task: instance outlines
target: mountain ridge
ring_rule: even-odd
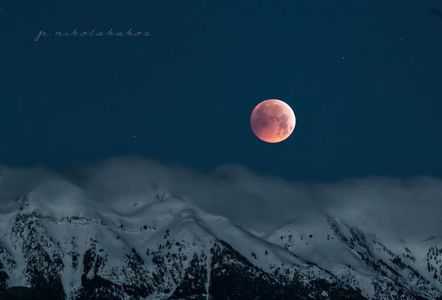
[[[288,224],[265,236],[258,236],[249,230],[230,222],[228,218],[211,214],[201,209],[186,199],[163,190],[153,188],[151,193],[137,197],[129,196],[108,204],[96,201],[76,185],[65,180],[41,184],[29,192],[2,206],[0,224],[2,235],[0,239],[0,291],[5,299],[14,299],[14,294],[18,287],[32,288],[33,295],[51,296],[55,299],[256,299],[394,299],[435,299],[441,295],[442,282],[438,274],[441,270],[442,245],[428,241],[423,247],[405,243],[401,251],[389,249],[376,235],[324,214],[316,214]],[[438,278],[429,278],[435,272]]]

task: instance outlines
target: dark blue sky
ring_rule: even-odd
[[[0,1],[0,163],[13,166],[47,165],[53,167],[73,166],[115,156],[138,155],[204,170],[226,163],[240,164],[260,173],[302,180],[333,180],[347,177],[380,175],[402,177],[420,175],[442,176],[442,0],[329,0],[199,1],[147,1],[113,2],[45,1],[41,3],[18,1]],[[298,121],[293,137],[281,144],[265,144],[253,136],[249,126],[249,114],[256,103],[267,98],[282,98],[294,108]],[[50,32],[75,30],[83,31],[95,29],[103,31],[148,30],[152,35],[147,38],[47,38],[33,43],[34,35],[40,30]]]

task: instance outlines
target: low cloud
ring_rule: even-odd
[[[85,191],[91,201],[120,201],[127,196],[135,196],[150,195],[153,189],[164,190],[188,200],[209,212],[227,217],[235,223],[264,232],[268,232],[299,217],[306,218],[318,213],[325,213],[337,218],[363,224],[371,230],[376,228],[385,234],[394,233],[420,239],[442,235],[442,179],[425,177],[401,179],[379,178],[350,179],[332,183],[291,182],[277,177],[265,177],[255,174],[240,166],[220,166],[207,173],[203,173],[178,165],[161,163],[140,158],[118,158],[64,172],[50,171],[46,169],[23,169],[0,167],[0,206],[4,207],[16,198],[28,192],[43,182],[62,179],[73,183]]]

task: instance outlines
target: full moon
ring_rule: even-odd
[[[253,131],[256,136],[263,141],[269,143],[277,143],[286,140],[292,133],[296,124],[296,118],[294,112],[290,106],[281,100],[274,99],[270,99],[260,102],[253,110],[250,119],[250,124]]]

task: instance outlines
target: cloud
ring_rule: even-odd
[[[308,218],[319,212],[329,214],[337,218],[359,223],[371,230],[378,229],[384,234],[393,233],[423,239],[433,235],[442,235],[442,179],[424,177],[403,179],[385,178],[374,178],[352,179],[331,183],[289,182],[281,178],[260,176],[240,166],[228,165],[218,167],[207,173],[200,172],[176,164],[166,164],[140,158],[118,158],[64,172],[56,172],[45,169],[21,169],[0,167],[0,205],[7,205],[8,202],[34,188],[43,182],[62,178],[71,182],[83,189],[89,196],[90,201],[100,201],[104,202],[123,201],[125,197],[139,197],[152,194],[152,190],[164,190],[189,200],[208,212],[225,216],[238,224],[261,231],[268,232],[281,225],[297,218]]]
[[[0,204],[6,204],[25,194],[27,191],[31,190],[40,183],[45,181],[53,176],[49,170],[41,168],[13,168],[2,166],[0,164]]]

